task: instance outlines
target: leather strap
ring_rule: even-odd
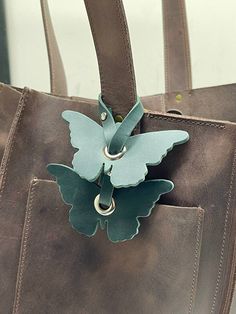
[[[144,109],[142,104],[139,98],[138,98],[137,102],[131,110],[126,116],[124,120],[123,120],[113,136],[109,145],[108,149],[109,153],[114,154],[121,152],[125,145],[127,141],[127,140],[133,131],[134,129],[141,119],[144,113]]]
[[[166,92],[170,92],[177,91],[193,89],[192,88],[191,63],[190,56],[189,40],[187,22],[186,9],[185,4],[185,0],[162,0],[163,16],[164,42],[165,66],[165,84]]]
[[[84,0],[92,32],[98,60],[102,93],[103,99],[107,106],[112,108],[113,113],[117,114],[126,115],[131,109],[136,102],[136,87],[134,70],[128,30],[124,10],[123,5],[121,0]]]
[[[46,38],[47,49],[49,62],[50,73],[50,77],[51,93],[54,94],[66,96],[67,94],[67,86],[65,73],[64,68],[60,54],[51,18],[50,14],[47,0],[40,0],[43,20],[45,36]]]
[[[105,114],[106,119],[101,119],[103,127],[104,134],[108,148],[108,152],[111,154],[116,154],[121,152],[128,138],[131,134],[143,116],[144,110],[143,106],[139,97],[137,97],[137,102],[121,123],[117,124],[115,122],[110,111],[106,106],[102,99],[101,94],[99,97],[99,110],[101,117]]]
[[[165,72],[166,92],[184,90],[188,90],[192,88],[191,68],[189,41],[186,12],[185,0],[162,0],[163,9],[165,54]],[[95,36],[100,36],[99,32],[94,30],[99,22],[94,6],[94,1],[90,0],[85,0],[85,2],[92,30],[98,58],[101,78],[102,92],[104,100],[107,104],[116,106],[114,112],[125,115],[129,110],[119,109],[119,101],[120,97],[116,94],[123,79],[123,75],[119,66],[119,61],[123,56],[117,52],[116,56],[113,54],[116,59],[116,66],[119,70],[114,73],[119,74],[120,81],[116,80],[114,92],[112,92],[114,78],[113,67],[110,67],[109,73],[104,73],[104,69],[109,66],[109,61],[105,58],[102,47],[104,40],[102,41]],[[67,87],[65,73],[54,31],[51,19],[47,0],[41,0],[41,6],[48,54],[50,71],[51,92],[55,94],[67,95]],[[136,95],[135,88],[135,82],[132,58],[128,30],[123,7],[121,1],[112,1],[111,5],[116,16],[118,11],[122,27],[117,28],[117,34],[122,30],[125,34],[124,38],[119,35],[119,40],[122,44],[121,48],[126,56],[127,62],[126,67],[121,59],[123,65],[126,69],[127,77],[127,86],[131,85],[131,91],[127,91]],[[105,25],[106,19],[104,19],[99,30],[101,33],[105,29],[109,29],[109,34],[114,34],[117,25],[113,24],[112,30]],[[100,13],[103,13],[102,7],[109,1],[98,1],[101,8]],[[133,95],[130,95],[131,102],[135,102]],[[106,12],[111,17],[114,15],[109,13],[109,7]],[[117,38],[113,35],[114,40]],[[108,19],[112,22],[112,18]],[[111,47],[111,43],[107,47]],[[118,47],[114,44],[113,47]],[[109,80],[112,76],[112,81]],[[106,89],[107,82],[109,83]]]

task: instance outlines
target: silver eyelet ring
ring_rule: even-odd
[[[110,154],[108,151],[108,149],[107,145],[104,149],[104,154],[107,158],[111,160],[115,160],[119,159],[125,154],[127,150],[125,146],[123,147],[122,151],[116,154]]]
[[[108,216],[112,214],[114,212],[115,208],[115,202],[113,198],[112,199],[111,205],[106,209],[101,208],[100,203],[99,205],[100,195],[99,193],[95,198],[94,201],[94,205],[95,209],[100,215],[104,216]]]

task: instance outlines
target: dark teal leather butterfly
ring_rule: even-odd
[[[173,182],[166,180],[154,180],[142,182],[138,186],[126,188],[115,189],[112,196],[113,209],[106,215],[107,211],[99,207],[99,200],[100,186],[83,179],[72,169],[64,165],[50,164],[47,168],[50,173],[55,176],[63,199],[65,203],[71,205],[69,216],[69,220],[74,229],[83,234],[89,236],[93,236],[99,227],[107,230],[107,234],[109,239],[114,242],[124,241],[131,239],[138,234],[140,223],[138,218],[149,216],[155,204],[159,199],[161,195],[170,192],[173,188]]]
[[[69,124],[71,135],[71,143],[73,147],[79,150],[75,154],[72,162],[74,170],[83,178],[91,182],[95,181],[100,175],[103,172],[110,175],[111,183],[115,188],[135,186],[144,180],[148,170],[146,165],[155,165],[159,164],[169,151],[176,145],[182,144],[189,140],[189,136],[187,132],[180,130],[172,130],[153,132],[131,136],[130,135],[136,125],[143,115],[143,107],[139,100],[123,121],[122,123],[115,123],[112,115],[100,97],[99,100],[99,109],[101,114],[106,118],[102,120],[103,127],[83,114],[73,111],[64,111],[62,116]]]

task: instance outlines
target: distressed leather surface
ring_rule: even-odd
[[[61,57],[60,52],[55,34],[48,4],[48,0],[40,0],[42,17],[43,21],[44,29],[45,36],[47,49],[50,72],[50,81],[51,93],[54,94],[66,96],[67,94],[67,86],[66,77],[63,64]]]
[[[7,85],[1,83],[0,88],[0,159],[1,161],[3,155],[8,136],[13,119],[14,115],[15,115],[19,100],[21,96],[21,93]]]
[[[93,1],[95,0],[84,0],[88,16],[96,50],[100,74],[101,90],[105,103],[111,105],[115,114],[120,114],[125,116],[131,109],[136,102],[136,85],[135,78],[129,34],[122,0],[111,1],[107,0]]]
[[[161,205],[156,207],[151,219],[142,220],[141,234],[135,240],[115,245],[108,241],[104,233],[100,231],[92,240],[82,236],[72,229],[68,221],[68,207],[62,204],[57,185],[53,181],[39,180],[32,180],[29,192],[24,227],[18,276],[15,304],[13,313],[66,313],[70,314],[83,313],[173,313],[190,313],[194,303],[204,210],[200,208],[189,208]]]
[[[235,196],[233,192],[235,188],[234,177],[234,158],[235,124],[206,121],[202,119],[147,113],[142,123],[142,131],[173,128],[183,128],[190,132],[191,140],[186,149],[185,158],[183,150],[172,152],[164,164],[153,172],[152,176],[157,177],[162,174],[174,180],[178,188],[162,202],[178,206],[200,206],[205,208],[205,218],[197,294],[193,293],[194,303],[188,313],[206,314],[211,313],[228,314],[235,267],[235,255],[233,259],[233,248],[235,241]],[[11,313],[15,296],[15,289],[22,230],[25,219],[25,211],[30,180],[35,176],[41,178],[50,179],[44,167],[48,162],[54,161],[69,163],[73,154],[69,141],[68,130],[65,124],[60,119],[60,112],[65,109],[75,109],[83,112],[96,119],[95,101],[77,99],[73,101],[42,95],[32,91],[28,97],[26,91],[18,108],[2,164],[1,187],[1,206],[0,237],[1,241],[0,266],[1,279],[0,294],[0,308],[3,313]],[[146,109],[163,112],[171,110],[179,110],[185,115],[199,116],[208,119],[214,119],[236,121],[235,104],[235,84],[194,90],[170,92],[164,95],[154,95],[143,99]],[[9,87],[4,86],[1,102],[1,132],[1,155],[5,144],[19,99],[20,93]],[[111,39],[115,38],[116,42],[112,41],[114,50],[105,49],[104,44],[101,56],[105,60],[100,69],[109,75],[105,77],[108,87],[107,95],[111,95],[111,100],[119,110],[120,106],[119,100],[113,98],[113,83],[115,61],[121,56],[117,53],[117,38],[123,40],[116,32],[115,28],[110,28],[114,33]],[[117,72],[120,84],[116,89],[124,88],[126,80],[133,79],[132,61],[130,56],[126,61],[131,67],[131,71],[124,76],[124,69],[117,67]],[[187,308],[187,301],[180,303],[175,299],[168,305],[178,307],[182,306],[180,314]],[[29,302],[22,292],[19,313],[27,311],[23,306]],[[166,313],[168,304],[162,303],[158,300],[160,307],[155,313]],[[96,23],[100,22],[99,31],[99,38],[106,40],[102,35],[103,19],[98,19]],[[29,279],[24,282],[24,289],[30,290],[32,283]],[[129,41],[124,41],[120,50],[129,48]],[[181,75],[182,67],[175,70],[177,78]],[[121,112],[125,115],[127,108],[126,103]],[[30,300],[38,299],[32,292]],[[181,94],[181,100],[176,100],[177,94]],[[112,300],[113,294],[104,295]],[[140,299],[138,295],[136,299],[137,305]],[[21,109],[26,104],[21,116]],[[42,201],[38,199],[39,208]],[[55,202],[58,202],[55,191]],[[61,305],[59,297],[56,301]],[[179,314],[175,309],[171,312]],[[110,19],[111,27],[114,21]],[[108,57],[107,51],[112,52]],[[101,9],[101,16],[105,16]],[[128,87],[125,92],[130,92]],[[131,93],[131,99],[135,95]],[[187,275],[186,285],[189,279]],[[66,313],[71,310],[67,308]]]
[[[152,170],[152,176],[171,179],[175,182],[176,188],[168,197],[162,199],[163,203],[183,207],[203,207],[205,212],[202,247],[200,262],[198,285],[194,309],[192,313],[202,314],[215,313],[227,313],[228,308],[223,312],[225,296],[230,294],[234,270],[231,266],[233,258],[233,248],[235,240],[235,201],[234,160],[235,124],[167,114],[147,113],[142,121],[141,128],[142,132],[164,129],[184,129],[190,133],[190,142],[183,147],[177,148],[171,152],[164,163]],[[14,289],[16,279],[18,258],[20,253],[21,233],[25,218],[25,210],[30,182],[35,176],[41,179],[51,179],[46,170],[46,165],[50,162],[64,163],[70,165],[72,158],[73,150],[69,142],[69,134],[68,127],[61,118],[61,112],[66,109],[78,110],[85,113],[96,120],[97,116],[97,107],[85,100],[75,101],[46,95],[33,91],[25,90],[21,99],[15,119],[11,137],[6,148],[2,164],[3,173],[1,179],[1,224],[0,229],[2,237],[11,237],[18,249],[15,251],[7,246],[3,257],[11,265],[8,276],[8,288],[7,292],[1,287],[1,295],[6,296],[0,299],[0,307],[7,313],[11,312],[15,293]],[[4,266],[4,262],[0,263]]]
[[[189,41],[187,19],[186,9],[185,4],[185,0],[162,0],[163,23],[164,41],[164,50],[165,72],[165,91],[169,92],[181,90],[187,90],[192,89],[191,64]]]

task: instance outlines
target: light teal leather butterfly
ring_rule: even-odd
[[[100,97],[99,100],[99,108],[102,119],[103,127],[86,116],[78,112],[68,110],[63,112],[62,116],[69,124],[72,146],[80,151],[75,153],[72,163],[74,170],[83,178],[91,182],[95,181],[102,173],[109,174],[112,185],[116,188],[124,187],[135,186],[144,180],[148,171],[147,166],[158,165],[170,150],[176,145],[182,144],[189,140],[189,136],[187,132],[180,130],[172,130],[153,132],[130,136],[131,133],[143,114],[143,108],[139,100],[123,121],[122,123],[115,123],[112,115]]]
[[[114,189],[112,203],[113,204],[112,211],[99,207],[99,199],[100,187],[96,184],[83,179],[72,169],[64,165],[50,164],[47,168],[50,173],[55,176],[64,202],[70,205],[69,220],[75,230],[90,237],[94,235],[99,227],[106,230],[109,239],[113,242],[118,242],[131,239],[138,234],[140,225],[139,218],[146,217],[150,215],[155,204],[159,199],[161,195],[170,192],[173,188],[173,182],[166,180],[154,180],[142,182],[138,186],[126,188]]]

